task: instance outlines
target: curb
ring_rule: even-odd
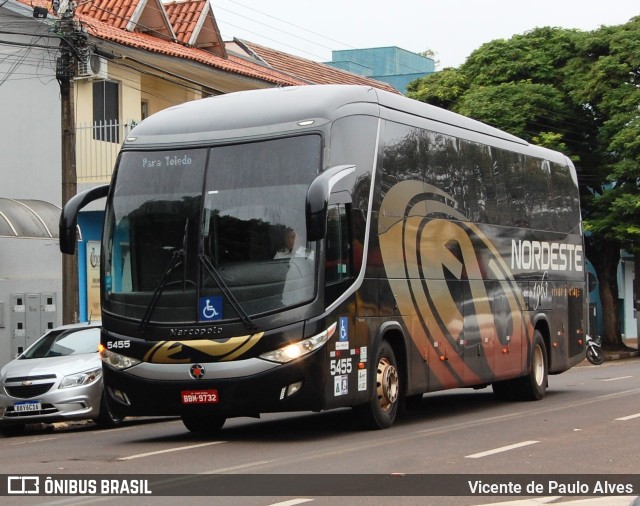
[[[636,357],[640,356],[640,351],[621,351],[617,352],[605,352],[605,361],[617,360],[629,358]]]

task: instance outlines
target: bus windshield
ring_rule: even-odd
[[[103,274],[103,305],[106,312],[143,322],[183,323],[243,319],[246,324],[250,317],[311,301],[315,293],[316,244],[306,241],[305,201],[307,188],[321,168],[321,141],[318,134],[209,148],[152,152],[123,152],[116,172],[112,199],[108,204],[105,224]]]

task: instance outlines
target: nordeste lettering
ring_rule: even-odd
[[[574,271],[582,272],[584,267],[583,260],[583,249],[581,245],[542,241],[512,240],[511,265],[512,270]]]

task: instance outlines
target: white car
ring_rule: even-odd
[[[20,434],[27,423],[45,423],[68,420],[93,419],[100,427],[114,427],[122,421],[111,414],[103,397],[103,382],[101,362],[98,352],[101,325],[84,323],[63,326],[49,331],[15,359],[4,366],[0,371],[0,432],[6,436]]]

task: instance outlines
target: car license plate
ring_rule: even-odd
[[[14,412],[34,412],[41,411],[42,407],[40,401],[28,401],[24,402],[14,403]]]
[[[206,390],[184,391],[181,392],[181,398],[183,404],[214,404],[219,402],[219,398],[217,390],[213,389],[214,390]]]

